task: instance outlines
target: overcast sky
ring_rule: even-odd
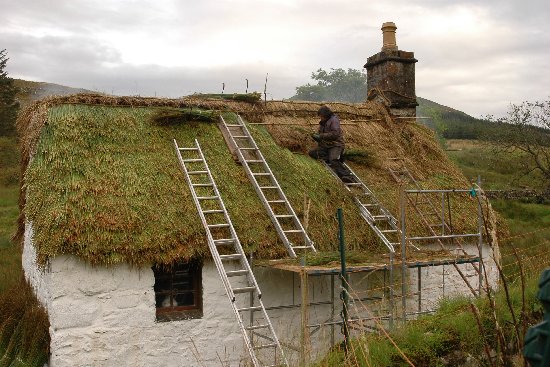
[[[224,82],[227,92],[244,92],[247,78],[250,83],[249,90],[262,91],[268,72],[268,98],[278,99],[292,97],[296,87],[310,81],[311,72],[320,68],[362,68],[368,57],[380,51],[382,40],[380,26],[385,21],[396,22],[398,49],[416,52],[416,95],[459,109],[474,116],[505,113],[509,102],[549,99],[550,93],[550,0],[455,1],[447,0],[398,0],[394,1],[340,0],[92,0],[0,0],[0,49],[7,48],[10,59],[7,69],[11,77],[55,83],[121,95],[163,96],[176,97],[197,92],[220,92]]]

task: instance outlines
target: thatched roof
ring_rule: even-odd
[[[286,256],[286,252],[242,168],[232,157],[216,123],[195,121],[164,125],[154,124],[154,118],[164,107],[204,109],[239,113],[249,122],[264,124],[250,126],[251,131],[298,215],[303,218],[306,200],[310,200],[308,232],[320,251],[334,251],[337,247],[337,229],[334,214],[338,207],[344,208],[347,245],[353,250],[380,253],[385,251],[361,217],[346,189],[321,165],[304,154],[313,145],[308,136],[315,128],[318,103],[285,102],[251,103],[200,98],[166,99],[88,95],[47,98],[30,106],[22,113],[18,121],[23,153],[23,170],[21,198],[20,238],[25,220],[33,223],[35,245],[41,262],[60,254],[74,254],[92,263],[110,264],[128,262],[139,265],[154,263],[171,264],[174,260],[208,256],[205,234],[171,144],[174,137],[181,146],[191,146],[195,137],[199,140],[245,250],[254,253],[257,258],[276,258]],[[349,152],[360,158],[350,163],[370,186],[379,191],[379,196],[396,214],[397,202],[397,187],[386,168],[395,163],[390,157],[404,157],[413,174],[427,181],[428,185],[453,187],[467,185],[466,180],[445,156],[429,130],[415,123],[392,119],[381,104],[369,102],[362,104],[329,104],[343,121]]]

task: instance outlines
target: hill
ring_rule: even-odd
[[[34,101],[53,95],[65,95],[81,93],[90,93],[92,91],[81,88],[74,88],[52,83],[30,81],[19,79],[14,79],[14,84],[19,90],[16,98],[20,103],[22,107],[23,107]]]
[[[417,108],[417,116],[422,117],[428,117],[428,119],[421,119],[420,122],[431,129],[435,131],[438,137],[446,139],[472,139],[479,140],[495,134],[502,127],[493,122],[481,119],[475,118],[463,112],[420,97],[416,97],[419,104]]]

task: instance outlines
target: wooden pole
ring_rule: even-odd
[[[308,283],[307,272],[303,266],[300,272],[301,294],[301,332],[300,355],[300,366],[306,366],[309,360],[309,327],[308,329],[309,320],[308,313],[309,315],[308,306]]]

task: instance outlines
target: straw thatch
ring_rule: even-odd
[[[166,99],[88,95],[47,98],[30,106],[19,116],[18,125],[22,143],[23,169],[20,203],[21,211],[19,238],[23,233],[25,219],[33,223],[35,244],[41,264],[54,256],[66,253],[74,254],[92,263],[110,264],[128,262],[139,265],[152,263],[169,264],[177,260],[208,256],[205,235],[171,145],[173,137],[183,146],[191,146],[195,137],[199,140],[246,251],[255,253],[258,258],[276,258],[285,256],[286,252],[242,168],[233,159],[216,124],[186,118],[184,123],[157,123],[155,118],[172,109],[209,110],[208,114],[221,113],[232,119],[230,111],[239,113],[249,122],[263,125],[250,125],[251,131],[298,215],[309,217],[308,233],[322,252],[336,250],[337,230],[334,215],[337,207],[344,207],[347,245],[354,251],[385,252],[358,213],[349,194],[322,165],[303,154],[311,145],[308,134],[315,129],[318,103],[273,101],[251,103],[228,100],[196,98]],[[393,121],[381,104],[370,102],[356,105],[334,103],[328,104],[342,118],[351,155],[350,163],[364,179],[380,193],[379,197],[396,213],[397,187],[385,169],[393,164],[390,157],[403,157],[412,172],[432,186],[464,186],[468,182],[448,160],[428,131],[415,123]]]

